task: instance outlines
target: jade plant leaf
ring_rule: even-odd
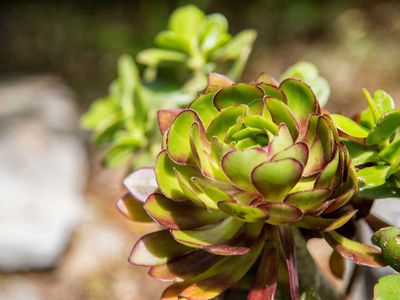
[[[374,290],[374,300],[395,300],[400,298],[400,275],[388,275],[379,279],[378,283],[375,285]]]
[[[332,114],[331,117],[338,129],[347,134],[353,137],[360,138],[366,138],[369,134],[368,130],[364,128],[358,124],[354,121],[342,115],[336,114]]]

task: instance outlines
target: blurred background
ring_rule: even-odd
[[[165,27],[170,13],[178,6],[189,3],[196,4],[207,13],[218,12],[227,16],[232,34],[249,27],[258,30],[258,36],[242,81],[252,80],[263,71],[278,77],[285,68],[299,60],[307,60],[316,64],[331,86],[331,95],[327,109],[333,112],[343,112],[350,115],[365,105],[361,91],[363,87],[373,91],[379,87],[390,93],[399,105],[400,93],[400,5],[399,1],[345,0],[328,1],[310,0],[270,0],[137,1],[42,1],[2,0],[0,7],[0,257],[0,300],[73,299],[131,299],[157,299],[164,285],[147,276],[145,269],[128,265],[127,258],[131,248],[139,236],[154,229],[148,225],[128,223],[115,211],[114,202],[121,191],[121,182],[126,170],[122,168],[110,170],[103,169],[100,163],[101,151],[89,145],[89,136],[79,129],[79,117],[88,107],[93,100],[106,94],[110,81],[116,77],[116,60],[123,53],[134,55],[141,49],[152,46],[154,35]]]

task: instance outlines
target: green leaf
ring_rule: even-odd
[[[305,165],[308,159],[308,156],[309,152],[308,147],[305,143],[301,142],[298,142],[291,145],[285,149],[279,152],[274,156],[270,159],[273,161],[276,161],[287,158],[291,158],[295,159],[299,161],[304,165]]]
[[[336,114],[331,114],[330,116],[337,127],[338,129],[347,134],[353,137],[360,138],[365,138],[368,136],[369,132],[364,128],[352,120],[342,115]]]
[[[208,93],[204,95],[202,95],[192,102],[189,106],[189,108],[197,112],[198,115],[205,127],[207,128],[212,121],[218,113],[218,111],[214,105],[213,102],[214,93]]]
[[[376,90],[374,94],[374,101],[376,104],[377,109],[380,115],[381,115],[395,108],[395,103],[391,96],[389,94],[382,90]]]
[[[144,207],[148,214],[159,224],[169,229],[179,230],[180,229],[191,229],[219,222],[223,219],[226,215],[218,211],[208,211],[202,208],[196,207],[189,203],[177,202],[167,198],[160,194],[154,193],[145,201]]]
[[[366,140],[366,144],[369,145],[377,144],[379,145],[383,143],[392,136],[395,132],[400,126],[400,110],[394,110],[387,112],[380,117],[377,121],[375,126],[370,132]]]
[[[233,201],[223,201],[218,203],[218,207],[224,212],[232,216],[241,221],[248,222],[258,222],[266,219],[267,217],[267,213],[259,208],[240,204]]]
[[[381,277],[376,285],[375,284],[374,291],[374,300],[395,300],[400,299],[400,275],[386,275],[388,276]]]
[[[148,234],[142,237],[135,245],[129,258],[129,262],[136,265],[147,266],[151,266],[160,265],[179,257],[192,250],[192,249],[176,242],[168,230],[163,230]]]
[[[305,191],[300,191],[292,193],[286,196],[284,202],[291,204],[301,209],[305,213],[311,210],[317,206],[322,203],[330,196],[331,192],[330,190],[325,188],[316,189]]]
[[[273,120],[275,124],[279,124],[284,123],[288,128],[294,141],[296,140],[299,134],[298,126],[295,119],[293,115],[285,104],[285,103],[277,99],[273,98],[265,98],[265,103],[267,108],[270,113]]]
[[[264,202],[257,207],[267,211],[269,218],[265,221],[272,225],[281,225],[295,222],[302,218],[303,215],[301,210],[293,205],[288,203],[274,202]]]
[[[185,63],[187,59],[187,55],[177,51],[162,49],[154,48],[151,48],[140,51],[136,58],[139,63],[149,66],[154,67],[158,66],[161,62],[168,62]]]
[[[210,140],[214,135],[222,140],[225,138],[225,137],[229,128],[236,124],[239,117],[244,116],[247,110],[247,106],[243,105],[238,105],[236,106],[229,107],[220,111],[218,115],[212,121],[207,129],[206,137]]]
[[[388,264],[394,269],[400,273],[400,227],[387,227],[379,230],[375,232],[371,239],[375,245],[380,247],[382,251],[383,257]]]
[[[200,43],[200,47],[203,52],[207,54],[217,49],[225,44],[230,40],[230,36],[227,32],[228,28],[228,23],[226,19],[223,15],[219,14],[212,14],[206,16],[204,22],[204,28],[202,32],[202,35]]]
[[[173,31],[163,31],[159,33],[158,33],[156,37],[155,38],[155,44],[159,46],[160,47],[172,50],[174,50],[186,53],[190,53],[190,42],[186,37],[179,34]]]
[[[171,233],[176,241],[190,247],[201,248],[206,247],[212,245],[217,245],[226,242],[234,237],[239,231],[243,226],[244,223],[232,217],[228,217],[223,221],[213,226],[204,229],[190,230],[172,230]]]
[[[129,193],[127,193],[117,200],[116,205],[117,209],[127,218],[134,221],[141,222],[153,222],[153,221],[146,212],[143,207],[143,202],[139,200]]]
[[[261,99],[264,95],[262,90],[256,86],[245,84],[237,84],[235,85],[226,87],[221,90],[215,94],[214,99],[214,103],[218,110],[227,108],[236,105],[240,104],[244,104],[248,105],[252,102],[257,99]]]
[[[300,162],[294,159],[289,158],[271,162],[265,162],[257,166],[253,171],[251,175],[252,182],[257,189],[264,197],[270,201],[281,201],[294,187],[302,176],[303,166]]]
[[[106,97],[108,98],[100,99],[96,100],[90,107],[88,111],[81,117],[80,123],[83,128],[91,130],[95,130],[97,126],[101,126],[100,124],[103,122],[107,122],[107,119],[120,112],[120,106],[116,103],[112,97]]]
[[[194,5],[188,4],[190,5],[183,6],[175,10],[171,15],[169,21],[169,29],[191,40],[196,40],[198,31],[203,21],[205,16],[203,12],[198,8]]]
[[[117,143],[113,145],[108,149],[103,158],[102,161],[107,167],[112,168],[118,167],[122,165],[128,161],[132,156],[135,149],[136,150],[139,146],[140,145],[136,143],[126,142],[118,143],[117,141]]]
[[[283,73],[281,77],[281,81],[290,78],[299,78],[305,81],[314,91],[321,106],[325,106],[328,100],[330,93],[330,88],[328,83],[325,78],[319,76],[319,72],[316,66],[309,62],[305,61],[301,61],[291,66]]]
[[[307,121],[310,114],[317,112],[317,103],[314,95],[310,87],[303,82],[299,80],[293,79],[285,79],[281,84],[280,88],[285,94],[287,98],[287,104],[290,110],[293,114],[299,124],[303,124]]]
[[[237,150],[229,152],[223,156],[221,163],[222,168],[227,177],[237,186],[245,190],[256,191],[251,182],[250,175],[254,168],[261,163],[268,161],[268,156],[266,152],[261,149],[257,148],[252,148],[248,149],[242,150]]]
[[[357,174],[358,179],[368,188],[372,187],[376,187],[385,184],[386,180],[386,177],[390,168],[390,166],[384,166],[381,165],[377,166],[367,167],[358,171]]]
[[[358,143],[359,142],[349,140],[347,139],[342,139],[342,141],[345,145],[349,153],[352,160],[352,165],[357,166],[370,162],[376,161],[378,157],[377,148],[373,147]]]
[[[396,161],[400,156],[400,137],[397,138],[387,146],[379,153],[379,157],[392,164],[394,164]]]

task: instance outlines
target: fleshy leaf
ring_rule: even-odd
[[[194,5],[187,5],[179,8],[174,11],[171,15],[169,21],[169,29],[189,39],[197,38],[197,34],[198,30],[202,23],[205,16],[203,12],[198,8]]]
[[[232,217],[228,217],[223,221],[212,226],[204,229],[190,230],[172,230],[172,234],[176,241],[190,247],[201,248],[213,245],[221,244],[228,241],[234,237],[239,231],[243,227],[243,222],[239,221]],[[191,218],[186,214],[186,218]]]
[[[221,212],[217,211],[208,211],[202,208],[196,207],[188,203],[176,202],[163,196],[163,195],[155,193],[148,198],[144,206],[145,209],[150,216],[158,223],[166,228],[178,230],[179,229],[190,229],[210,224],[216,223],[223,219],[225,215]]]
[[[344,274],[345,270],[345,266],[346,266],[344,258],[337,252],[335,251],[333,251],[330,257],[329,264],[330,269],[331,271],[337,278],[342,279],[343,279]]]
[[[124,185],[134,197],[143,203],[147,198],[151,194],[155,192],[158,188],[158,186],[153,168],[144,167],[146,168],[141,168],[136,170],[124,179]]]
[[[260,99],[264,96],[263,92],[259,87],[246,84],[237,84],[227,87],[226,87],[215,94],[214,101],[215,106],[220,110],[236,105],[244,104],[249,105],[253,100]]]
[[[176,162],[184,164],[188,163],[193,162],[194,158],[193,158],[191,149],[190,140],[190,134],[192,126],[195,122],[201,122],[195,112],[191,110],[184,110],[177,116],[171,126],[167,136],[167,151],[170,157]]]
[[[285,94],[287,98],[287,104],[290,110],[294,115],[296,119],[299,124],[304,124],[307,120],[310,114],[318,112],[318,105],[314,94],[309,86],[303,82],[299,80],[293,79],[287,79],[282,82],[280,88]]]
[[[400,110],[393,110],[386,113],[379,118],[374,128],[370,132],[366,140],[366,144],[369,145],[377,144],[380,145],[393,135],[396,130],[400,127]]]
[[[333,231],[322,233],[325,239],[331,246],[335,250],[344,257],[348,259],[357,264],[366,266],[375,267],[380,267],[385,265],[382,259],[381,252],[377,249],[373,247],[362,244],[348,239],[338,233]]]
[[[265,221],[272,225],[280,225],[288,223],[292,223],[298,221],[303,215],[300,209],[290,204],[277,202],[265,202],[258,206],[267,211],[270,217]]]
[[[299,134],[299,129],[295,119],[288,107],[281,101],[277,99],[268,97],[264,99],[267,108],[270,113],[274,123],[279,124],[284,123],[288,128],[294,141],[296,140]]]
[[[129,262],[138,265],[151,266],[160,265],[172,260],[183,255],[188,252],[194,249],[185,246],[176,242],[173,238],[168,230],[163,230],[148,234],[142,237],[135,245],[129,258]]]
[[[325,167],[319,175],[317,180],[316,181],[314,187],[317,188],[336,188],[338,184],[340,184],[341,177],[338,173],[340,167],[339,162],[340,164],[339,151],[337,147],[333,158],[332,159]]]
[[[337,114],[331,114],[330,116],[333,120],[338,129],[347,134],[353,137],[358,138],[366,138],[370,132],[358,124],[354,121],[350,119],[345,116]]]
[[[224,212],[232,216],[241,221],[248,222],[258,222],[266,219],[267,217],[267,213],[261,209],[259,208],[240,204],[233,201],[223,201],[218,203],[218,207]]]
[[[257,165],[268,160],[268,155],[264,150],[257,148],[249,148],[251,149],[239,150],[229,152],[223,156],[221,164],[223,170],[227,177],[237,186],[245,190],[256,191],[253,186],[251,182],[251,173]]]
[[[289,158],[276,161],[263,163],[257,166],[253,171],[251,175],[252,181],[257,190],[267,199],[271,201],[281,201],[292,189],[297,183],[301,177],[303,171],[303,167],[301,163],[294,159]]]
[[[117,200],[116,205],[117,209],[127,218],[134,221],[141,222],[151,222],[153,221],[146,212],[143,207],[143,202],[139,200],[132,195],[128,193],[127,193]]]
[[[323,188],[317,189],[302,191],[295,192],[290,194],[285,198],[284,202],[289,203],[299,208],[306,213],[314,208],[318,205],[323,202],[329,197],[331,193],[330,189]]]
[[[366,167],[358,171],[357,174],[358,179],[367,187],[374,187],[379,186],[385,184],[386,178],[387,175],[390,168],[390,166],[379,165],[379,166]]]
[[[326,232],[338,229],[345,224],[354,216],[357,211],[355,210],[351,210],[347,212],[336,218],[325,218],[318,216],[305,216],[295,224],[299,227],[313,230],[326,231]]]
[[[280,124],[279,129],[277,134],[272,140],[268,146],[268,152],[270,155],[272,157],[291,146],[293,144],[293,140],[288,128],[285,124]]]
[[[206,135],[209,140],[214,136],[218,137],[222,140],[224,140],[226,134],[229,128],[236,124],[238,118],[244,115],[246,111],[246,105],[237,105],[225,109],[220,111],[218,115],[215,117],[208,127]]]
[[[277,134],[279,128],[276,124],[269,120],[258,115],[248,115],[250,116],[246,116],[241,119],[247,127],[256,128],[263,130],[267,130],[274,134]]]
[[[177,115],[183,111],[182,109],[168,109],[164,110],[159,110],[157,114],[158,120],[158,124],[161,134],[164,134],[170,127],[174,120]]]
[[[208,84],[206,90],[209,90],[214,91],[222,89],[222,88],[230,86],[234,84],[234,82],[230,79],[224,75],[218,73],[212,72],[208,75]]]
[[[273,157],[271,159],[272,161],[276,161],[287,158],[291,158],[295,159],[299,161],[305,166],[307,162],[309,153],[308,147],[306,143],[302,142],[298,142],[291,145],[285,149],[279,152]]]
[[[380,231],[375,232],[371,240],[376,245],[380,247],[382,251],[383,257],[388,264],[394,269],[400,273],[400,227],[387,227],[379,230]]]
[[[213,104],[213,98],[215,93],[208,93],[204,95],[202,95],[196,99],[189,105],[189,109],[195,110],[204,125],[207,128],[211,122],[218,113],[218,111],[214,105]]]
[[[380,278],[377,284],[375,285],[374,290],[374,300],[393,300],[400,299],[400,275],[396,274],[397,275],[388,275]]]
[[[398,137],[389,145],[384,148],[379,154],[379,157],[392,164],[396,162],[396,161],[400,156],[400,137]]]

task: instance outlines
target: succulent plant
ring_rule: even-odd
[[[358,191],[357,182],[347,149],[340,141],[338,133],[330,117],[322,113],[318,102],[311,88],[300,79],[287,79],[279,84],[271,77],[263,75],[253,84],[234,83],[223,75],[210,74],[207,87],[186,109],[163,110],[158,113],[158,124],[163,137],[162,150],[158,155],[155,168],[139,169],[126,178],[125,185],[130,191],[117,201],[117,206],[124,215],[133,220],[158,223],[163,229],[142,237],[135,246],[130,257],[130,262],[150,267],[149,274],[161,280],[174,282],[163,294],[162,299],[212,299],[235,285],[251,270],[256,269],[247,299],[273,299],[277,286],[279,269],[283,268],[280,256],[284,259],[292,299],[299,299],[299,290],[293,232],[298,229],[314,232],[325,238],[339,256],[348,258],[356,263],[369,266],[379,266],[383,264],[380,251],[373,247],[360,244],[341,235],[337,230],[353,218],[357,211],[351,206],[351,201]]]
[[[400,196],[400,110],[395,108],[395,104],[391,96],[382,90],[377,90],[372,97],[365,89],[364,91],[369,106],[356,117],[355,121],[342,115],[334,114],[332,117],[336,125],[343,134],[342,139],[349,151],[360,182],[360,196],[366,199],[374,200],[379,198],[396,197]]]

